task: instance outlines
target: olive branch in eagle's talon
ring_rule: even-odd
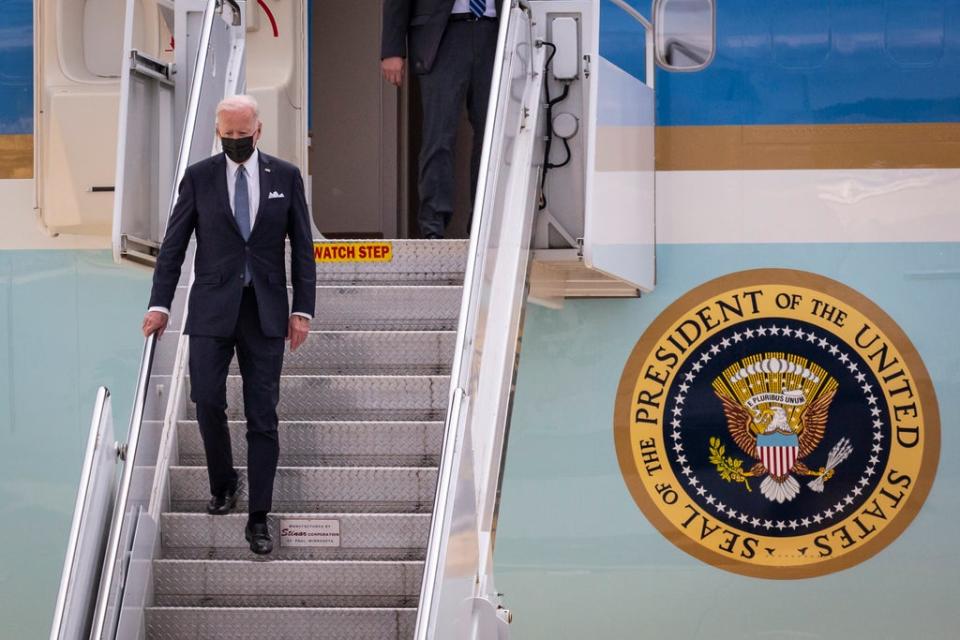
[[[719,474],[723,480],[730,482],[743,483],[748,492],[752,491],[747,478],[757,475],[751,472],[743,470],[743,461],[732,457],[724,457],[725,452],[725,448],[717,437],[711,437],[709,441],[709,447],[710,455],[709,460],[716,468]]]

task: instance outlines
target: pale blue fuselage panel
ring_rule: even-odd
[[[960,313],[960,251],[955,243],[678,245],[658,246],[658,288],[640,300],[569,301],[561,312],[534,307],[527,314],[497,537],[496,570],[498,588],[516,614],[512,628],[519,638],[542,639],[671,637],[688,639],[795,638],[955,638],[960,615],[955,607],[960,559],[953,533],[960,524],[960,473],[951,460],[960,449],[960,437],[951,427],[960,417],[956,319]],[[734,575],[688,555],[663,536],[642,514],[625,487],[615,449],[612,424],[617,385],[628,355],[645,328],[670,304],[692,288],[721,274],[760,267],[779,267],[826,274],[868,295],[902,327],[917,347],[936,386],[943,428],[940,466],[930,496],[909,529],[875,557],[840,573],[794,581],[776,581]],[[725,428],[720,416],[716,429]]]
[[[657,171],[657,289],[636,300],[568,301],[561,311],[533,307],[527,313],[498,524],[496,563],[497,585],[514,614],[513,632],[523,639],[626,638],[906,638],[955,638],[960,621],[956,582],[960,561],[953,534],[960,523],[959,474],[952,461],[960,451],[960,440],[950,427],[960,416],[957,319],[960,309],[960,156],[939,165],[850,165],[834,170],[835,158],[797,170],[741,170]],[[930,494],[913,523],[875,557],[836,573],[803,579],[775,581],[732,574],[683,552],[649,521],[626,488],[614,440],[614,410],[621,373],[639,337],[670,304],[704,282],[739,271],[770,268],[793,269],[827,276],[855,289],[881,307],[907,334],[928,369],[938,398],[942,428],[940,463]],[[664,128],[799,127],[882,125],[950,124],[960,121],[960,3],[952,1],[757,2],[726,0],[718,2],[716,57],[707,69],[693,73],[657,72],[657,125]],[[601,55],[638,78],[644,78],[642,29],[607,1],[601,11]],[[649,2],[629,2],[649,16]],[[715,428],[727,429],[720,414]]]

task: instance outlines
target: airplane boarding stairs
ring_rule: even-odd
[[[213,517],[203,512],[210,491],[189,392],[189,340],[181,333],[192,274],[192,250],[188,252],[166,335],[145,341],[126,444],[111,446],[109,402],[95,415],[51,633],[51,640],[272,638],[338,640],[448,639],[506,640],[510,613],[501,608],[492,573],[492,554],[500,478],[529,262],[543,122],[540,109],[544,49],[533,46],[530,9],[514,3],[501,26],[471,241],[393,241],[390,262],[318,264],[317,302],[308,342],[285,358],[278,411],[281,452],[270,521],[275,550],[267,557],[253,556],[244,540],[245,492],[234,514]],[[220,96],[243,91],[241,77],[218,68],[242,69],[231,57],[242,54],[243,21],[219,25],[220,2],[208,0],[173,185],[213,141],[212,110]],[[132,196],[142,193],[140,177],[127,170],[118,180],[114,252],[121,260],[149,261],[151,252],[130,250],[129,238],[162,228]],[[243,477],[245,453],[241,379],[232,368],[226,389],[235,464]],[[308,547],[291,545],[278,529],[283,521],[299,516],[340,532]],[[117,162],[142,167],[135,145]],[[208,55],[218,41],[231,53],[230,59]],[[117,457],[125,462],[119,480],[108,480]],[[116,492],[111,502],[97,481]]]
[[[305,345],[285,358],[278,412],[281,453],[269,526],[276,548],[264,561],[250,552],[244,538],[246,495],[242,490],[234,514],[214,517],[203,512],[209,493],[203,450],[191,403],[177,427],[178,458],[169,468],[169,506],[160,517],[160,557],[153,562],[154,604],[144,612],[147,639],[280,637],[287,638],[411,638],[413,634],[436,485],[467,246],[463,241],[394,241],[392,263],[318,264],[316,317]],[[278,529],[283,519],[300,517],[338,522],[339,547],[286,547]],[[235,463],[242,466],[246,453],[240,379],[234,363],[228,379],[228,413]]]
[[[544,83],[551,72],[554,95],[571,95],[565,105],[589,122],[597,122],[598,41],[595,34],[600,0],[509,1],[504,3],[470,241],[393,240],[389,262],[318,263],[317,301],[308,341],[285,359],[278,407],[280,457],[269,524],[275,544],[271,556],[253,556],[244,539],[246,482],[234,514],[207,516],[204,508],[209,496],[205,459],[189,394],[189,340],[181,334],[194,257],[188,252],[166,335],[146,339],[125,444],[114,444],[108,390],[99,391],[50,640],[157,640],[275,638],[294,640],[508,640],[510,618],[494,582],[493,555],[503,465],[525,305],[531,282],[536,222],[548,127]],[[243,92],[244,3],[207,0],[197,36],[195,74],[176,78],[130,70],[129,86],[160,82],[159,92],[124,91],[131,102],[121,123],[113,251],[119,260],[150,263],[170,208],[165,199],[146,207],[137,196],[156,192],[155,168],[171,154],[129,141],[157,126],[151,114],[171,111],[141,108],[134,98],[189,91],[180,149],[170,187],[214,146],[213,111],[221,96]],[[620,257],[629,256],[630,273],[651,273],[653,238],[636,239],[631,226],[652,227],[653,204],[640,206],[616,188],[651,176],[621,171],[605,174],[586,168],[589,147],[576,138],[568,145],[568,162],[551,164],[552,228],[560,228],[561,203],[581,211],[581,249],[559,250],[580,271],[594,254],[590,285],[576,294],[610,295],[595,279],[621,270]],[[245,446],[241,380],[234,365],[227,383],[228,416],[235,464],[245,481]],[[299,547],[279,530],[284,523],[327,532]],[[564,276],[533,297],[552,304],[573,290]],[[619,92],[625,80],[614,73],[608,98],[615,114],[625,107]],[[591,207],[590,177],[601,195],[618,198],[618,207]],[[641,93],[652,110],[652,88],[633,85]],[[564,72],[548,69],[548,48]],[[648,82],[652,82],[652,47],[647,47]],[[220,14],[232,5],[234,18],[224,23]],[[624,279],[635,294],[642,279]]]

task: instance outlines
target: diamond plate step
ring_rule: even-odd
[[[462,284],[467,259],[468,241],[464,240],[391,240],[393,257],[390,262],[330,262],[317,264],[317,283],[328,284],[380,283],[387,284],[407,283],[424,284]]]
[[[274,486],[273,510],[293,512],[383,512],[402,513],[431,511],[437,479],[437,469],[424,467],[278,467]],[[206,468],[202,466],[170,466],[171,511],[199,512],[203,510],[209,498],[209,484]],[[238,511],[243,512],[247,507],[246,467],[236,467],[242,479],[242,487],[238,500]]]
[[[388,286],[346,285],[340,286],[318,285],[316,291],[315,315],[310,327],[315,330],[397,330],[448,331],[455,330],[460,309],[462,286],[458,285],[421,285],[417,286],[401,285]],[[181,318],[187,296],[185,286],[179,286],[172,307],[173,318]]]
[[[386,375],[427,375],[448,374],[452,363],[456,334],[452,331],[312,331],[303,345],[295,352],[286,352],[282,371],[287,374]],[[240,371],[235,358],[231,366],[231,372],[236,373]]]
[[[315,329],[338,330],[455,330],[460,309],[462,286],[318,286],[315,309],[315,316],[311,326]]]
[[[146,610],[147,639],[315,638],[320,640],[407,639],[412,637],[437,476],[436,470],[449,391],[449,376],[469,243],[458,241],[392,241],[393,257],[389,263],[318,263],[317,311],[307,343],[295,353],[286,354],[279,404],[281,451],[270,524],[277,545],[271,557],[254,559],[243,537],[247,503],[244,488],[234,514],[214,517],[202,512],[209,496],[205,460],[196,422],[178,423],[179,466],[169,468],[171,511],[160,516],[162,559],[154,561],[154,606]],[[330,548],[280,547],[277,528],[281,516],[337,519],[340,523],[340,547]],[[235,461],[242,463],[247,455],[240,380],[234,362],[227,385],[230,426]],[[246,468],[238,467],[246,488]],[[191,402],[187,415],[196,416]]]
[[[269,560],[154,560],[155,605],[163,607],[177,606],[202,607],[414,607],[418,599],[423,568],[421,562]]]
[[[433,421],[441,419],[445,414],[448,398],[449,376],[327,376],[285,375],[281,377],[278,415],[285,420],[322,420],[355,421],[382,420],[420,420]],[[227,380],[227,419],[236,420],[243,418],[242,381],[239,375],[230,375]],[[196,419],[195,408],[190,402],[187,417]]]
[[[213,609],[206,607],[152,607],[146,609],[146,640],[303,640],[409,640],[415,634],[416,608],[231,608]]]
[[[303,422],[281,421],[278,426],[280,442],[280,465],[287,466],[437,466],[442,445],[443,422]],[[197,422],[183,421],[178,426],[179,464],[184,465],[205,465],[205,456]],[[234,460],[239,463],[247,459],[246,425],[245,421],[232,421],[227,424],[230,431]]]
[[[267,522],[276,545],[270,559],[351,560],[423,560],[428,539],[431,514],[353,514],[273,513]],[[165,513],[161,518],[162,557],[168,559],[250,559],[254,557],[244,537],[247,514],[235,513],[225,516],[213,516],[203,513]],[[282,547],[279,530],[282,518],[307,518],[339,521],[340,546],[320,548],[300,547]]]

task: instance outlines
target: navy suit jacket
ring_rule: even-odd
[[[441,41],[444,35],[455,0],[384,0],[383,11],[383,25],[381,37],[381,58],[398,57],[408,58],[411,71],[418,75],[429,73],[433,68]],[[502,0],[496,0],[498,20],[503,4]]]
[[[439,45],[445,31],[455,0],[385,0],[383,10],[383,25],[381,47],[381,58],[396,57],[409,58],[411,71],[416,74],[423,74],[431,71],[435,60]],[[409,56],[407,46],[409,41]]]
[[[234,335],[241,303],[245,254],[249,254],[253,283],[257,296],[262,331],[268,337],[286,337],[290,311],[313,315],[316,295],[316,268],[314,260],[312,230],[301,174],[294,165],[267,155],[260,151],[259,156],[259,205],[249,239],[245,242],[230,207],[227,185],[225,156],[222,152],[188,167],[179,187],[179,194],[157,260],[149,306],[171,307],[185,254],[191,235],[196,234],[195,280],[190,295],[185,334],[200,336],[227,337]],[[285,262],[285,241],[289,236],[291,249],[292,310],[288,301]],[[271,192],[283,194],[283,198],[268,198]]]

